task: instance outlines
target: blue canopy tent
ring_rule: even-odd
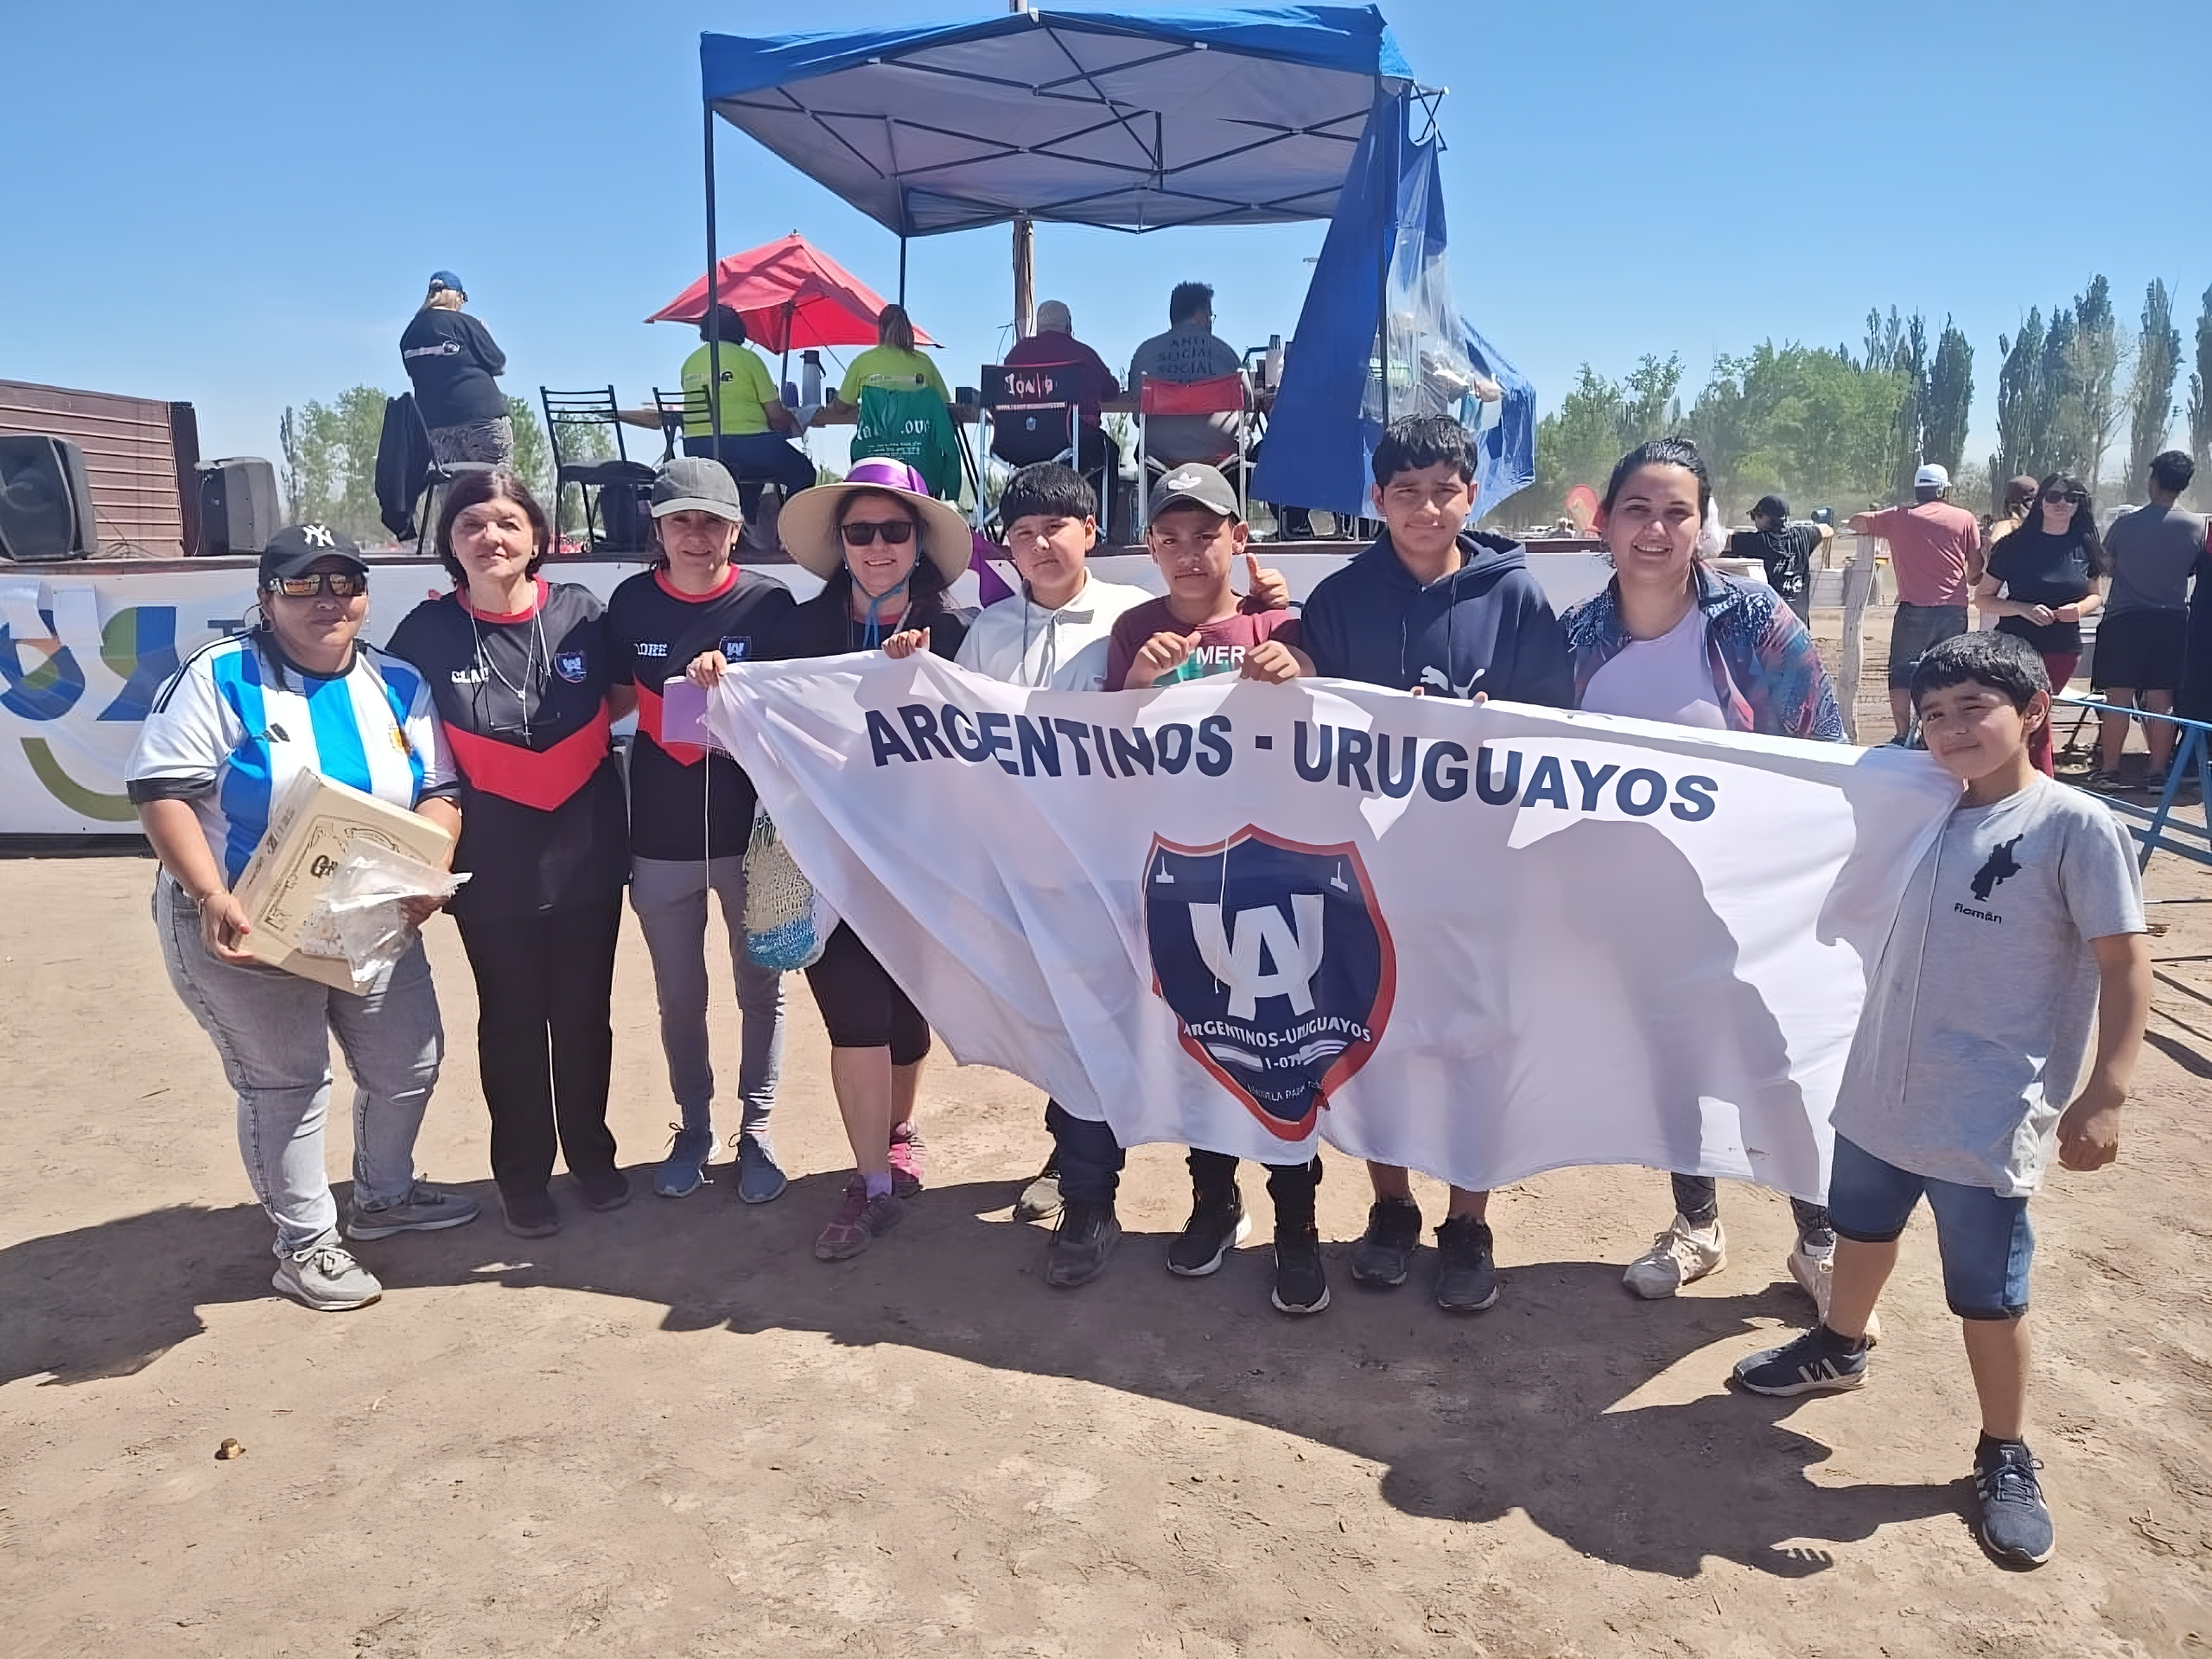
[[[1388,159],[1363,141],[1379,112],[1403,109],[1421,92],[1374,6],[1281,5],[1179,10],[1168,15],[1018,10],[978,21],[761,38],[702,35],[709,272],[718,267],[714,142],[719,116],[899,235],[901,299],[909,238],[1010,222],[1014,226],[1016,325],[1027,334],[1032,306],[1027,252],[1030,227],[1039,219],[1143,232],[1176,226],[1266,224],[1332,218],[1362,152]],[[1309,353],[1302,327],[1288,381],[1320,368],[1319,356],[1347,338],[1341,328],[1318,334]],[[1370,282],[1358,350],[1364,363],[1377,338],[1380,290]],[[1357,409],[1324,410],[1342,446]]]

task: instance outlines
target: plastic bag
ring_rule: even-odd
[[[757,810],[743,861],[746,888],[744,922],[747,953],[757,964],[779,971],[798,971],[817,961],[841,918],[800,871],[765,810]]]
[[[327,882],[301,927],[297,943],[301,953],[346,962],[357,988],[365,988],[399,960],[416,938],[418,931],[400,911],[400,900],[411,898],[449,899],[469,878],[442,870],[363,836],[356,836],[349,844],[346,858]]]

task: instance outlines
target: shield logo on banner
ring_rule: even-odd
[[[1145,929],[1154,969],[1154,990],[1176,1014],[1181,1045],[1277,1137],[1297,1141],[1310,1134],[1328,1096],[1367,1063],[1387,1024],[1395,997],[1395,948],[1359,853],[1351,843],[1318,847],[1284,839],[1248,825],[1224,843],[1187,848],[1154,836],[1143,879]]]
[[[586,654],[582,652],[563,652],[556,654],[554,660],[556,671],[563,680],[571,683],[582,683],[587,677],[588,666]]]

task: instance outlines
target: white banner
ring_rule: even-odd
[[[746,765],[798,861],[896,977],[961,1061],[998,1065],[1037,1084],[1076,1115],[1109,1121],[1125,1145],[1167,1141],[1279,1164],[1309,1156],[1316,1141],[1480,1189],[1557,1166],[1617,1162],[1749,1179],[1808,1198],[1825,1195],[1831,1104],[1870,973],[1910,872],[1956,798],[1957,787],[1926,755],[1695,732],[1649,722],[1421,698],[1330,681],[1270,687],[1214,678],[1152,694],[1037,693],[969,675],[928,655],[896,662],[875,654],[734,670],[710,703],[707,721]]]

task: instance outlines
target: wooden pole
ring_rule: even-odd
[[[1033,334],[1035,308],[1033,271],[1034,254],[1033,222],[1027,214],[1016,216],[1013,222],[1012,249],[1014,283],[1014,323],[1017,339],[1027,339]]]

